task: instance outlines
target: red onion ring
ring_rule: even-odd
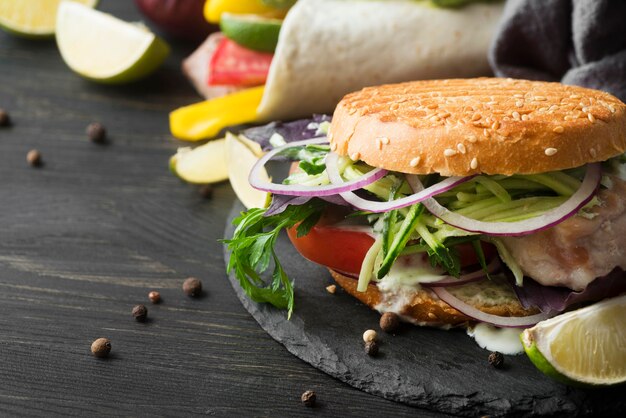
[[[350,191],[340,193],[341,197],[347,202],[357,209],[375,213],[386,212],[392,210],[414,205],[453,188],[460,184],[469,180],[474,176],[466,177],[450,177],[426,189],[400,199],[384,202],[367,200],[360,197]],[[349,184],[344,182],[338,170],[337,163],[339,156],[333,153],[329,153],[326,159],[326,169],[331,183],[338,185]]]
[[[441,287],[456,286],[478,281],[482,280],[487,276],[484,270],[481,269],[470,273],[462,275],[459,278],[448,276],[441,280],[436,282],[429,282],[419,283],[423,286],[432,288],[433,287]],[[489,274],[493,273],[499,269],[501,265],[500,261],[498,257],[496,257],[486,266],[487,271]]]
[[[499,327],[510,328],[526,328],[534,325],[539,322],[549,318],[550,316],[543,313],[522,317],[505,317],[486,313],[462,301],[454,296],[444,287],[433,287],[431,290],[442,300],[460,312],[478,321],[488,323]]]
[[[424,206],[435,216],[450,225],[466,231],[495,236],[521,236],[545,230],[562,222],[575,214],[592,199],[600,184],[601,178],[601,165],[598,163],[588,164],[582,185],[570,198],[561,205],[539,216],[526,220],[514,222],[487,222],[475,220],[450,211],[431,198],[423,201]],[[424,187],[418,177],[414,175],[406,175],[407,180],[414,191],[424,191]]]
[[[313,197],[334,195],[362,188],[367,185],[372,183],[383,177],[388,172],[380,168],[376,168],[359,178],[339,185],[335,184],[320,186],[287,185],[268,182],[261,180],[261,172],[267,163],[274,157],[286,149],[293,147],[328,143],[328,139],[324,137],[300,141],[295,141],[274,149],[263,156],[255,165],[252,169],[249,175],[249,182],[251,186],[259,190],[276,194],[300,196],[311,196]]]

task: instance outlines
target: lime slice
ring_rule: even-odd
[[[51,37],[55,33],[55,29],[57,10],[62,0],[0,0],[0,27],[13,34],[26,37],[35,38]],[[97,0],[71,0],[93,8],[97,4]]]
[[[534,364],[545,374],[566,383],[593,385],[608,385],[626,382],[626,295],[603,301],[602,302],[543,321],[523,332],[521,337],[526,353]]]
[[[225,149],[226,141],[222,138],[197,147],[193,149],[189,147],[179,148],[177,153],[170,160],[170,169],[178,176],[185,181],[196,184],[205,184],[219,182],[228,179],[228,167],[225,155],[226,151]]]
[[[261,155],[255,153],[254,149],[247,145],[249,141],[242,137],[227,133],[226,138],[226,151],[228,163],[228,175],[231,185],[237,196],[246,208],[261,208],[267,206],[269,194],[255,189],[249,184],[248,177],[250,171]],[[263,177],[269,181],[269,177],[265,171],[263,171]],[[257,146],[259,144],[253,143]]]
[[[56,39],[63,59],[68,66],[81,76],[97,82],[115,84],[129,82],[145,76],[157,68],[164,60],[170,51],[166,43],[152,33],[144,25],[127,23],[112,16],[89,8],[74,2],[62,2],[58,9]]]
[[[282,22],[281,20],[261,17],[257,15],[247,15],[224,13],[221,18],[220,24],[220,28],[224,35],[233,41],[242,46],[252,50],[264,52],[274,52],[277,44]]]

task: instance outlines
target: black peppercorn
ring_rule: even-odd
[[[202,292],[202,284],[200,280],[194,277],[190,277],[184,281],[182,288],[185,294],[191,297],[199,297]]]
[[[504,357],[501,353],[496,351],[491,353],[488,358],[488,362],[494,367],[500,369],[503,365],[504,361]]]
[[[149,300],[154,304],[156,304],[160,303],[161,299],[160,293],[157,291],[150,291],[148,295]]]
[[[106,130],[104,126],[97,122],[95,122],[88,125],[86,129],[86,132],[90,140],[95,143],[104,143],[106,139]]]
[[[135,319],[140,322],[144,322],[145,321],[147,317],[148,311],[145,305],[140,304],[135,306],[132,311],[132,314]]]
[[[0,127],[9,126],[10,122],[10,118],[9,115],[4,109],[0,108]]]
[[[111,350],[111,344],[109,339],[105,338],[98,338],[92,343],[91,347],[91,351],[94,356],[100,358],[104,358],[108,356]]]
[[[376,357],[378,355],[379,351],[379,346],[377,342],[375,341],[370,341],[366,343],[365,344],[365,350],[366,354],[372,357]]]
[[[208,184],[200,187],[199,192],[202,197],[206,199],[211,199],[213,195],[213,189],[212,185]]]
[[[42,165],[42,159],[41,154],[38,150],[34,149],[28,152],[26,157],[28,164],[32,166],[33,167],[38,167]]]
[[[301,399],[302,403],[308,407],[312,407],[315,406],[316,400],[316,394],[315,392],[311,390],[307,390],[301,395]]]
[[[399,328],[400,322],[399,316],[397,314],[390,312],[386,312],[381,316],[379,324],[382,330],[387,333],[391,333],[395,331]]]

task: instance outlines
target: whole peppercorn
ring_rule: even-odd
[[[202,284],[200,280],[194,277],[190,277],[184,281],[182,288],[185,294],[191,297],[199,297],[202,292]]]
[[[306,390],[301,396],[301,400],[304,405],[308,407],[314,407],[316,402],[316,394],[315,392],[311,390]]]
[[[397,314],[390,312],[386,312],[381,316],[379,324],[382,330],[387,333],[391,333],[395,331],[399,328],[400,322],[399,316]]]
[[[0,108],[0,127],[9,126],[10,122],[10,118],[9,115],[4,109]]]
[[[31,150],[27,153],[26,159],[29,165],[33,167],[38,167],[42,165],[42,159],[41,154],[38,150],[35,149]]]
[[[150,291],[148,295],[149,300],[154,304],[156,304],[160,303],[161,299],[160,293],[157,291]]]
[[[499,369],[503,366],[504,362],[504,357],[501,353],[496,351],[491,353],[488,358],[488,362],[494,367]]]
[[[376,357],[378,355],[379,351],[379,347],[378,343],[374,340],[373,340],[366,343],[365,344],[365,351],[368,355],[372,357]]]
[[[104,358],[108,356],[111,350],[111,344],[109,339],[105,338],[98,338],[92,343],[91,347],[91,351],[94,356],[100,358]]]
[[[99,143],[100,144],[105,142],[106,138],[106,130],[104,126],[97,122],[95,122],[88,125],[86,129],[86,133],[91,141],[95,143]]]
[[[137,305],[133,308],[132,313],[133,317],[139,322],[144,322],[147,318],[148,311],[145,305],[141,304]]]
[[[377,340],[377,334],[375,330],[369,329],[365,331],[363,335],[363,341],[366,343]]]
[[[207,184],[200,187],[199,192],[202,197],[206,199],[211,199],[213,195],[213,186],[209,184]]]

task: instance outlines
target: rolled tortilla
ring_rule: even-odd
[[[491,74],[486,54],[502,10],[502,4],[475,4],[459,9],[436,8],[422,2],[408,1],[382,1],[307,0],[298,2],[289,12],[283,24],[262,101],[258,109],[259,120],[289,119],[309,116],[313,113],[331,113],[337,102],[346,94],[366,86],[422,79],[468,77]]]

